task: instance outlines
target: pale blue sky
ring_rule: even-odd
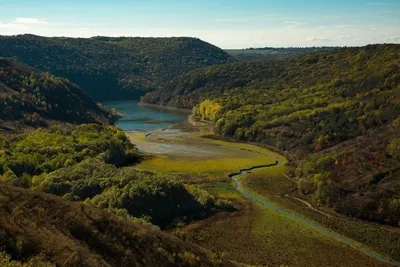
[[[0,34],[7,35],[29,33],[47,36],[60,36],[87,37],[99,35],[112,36],[190,36],[200,38],[224,48],[233,48],[277,46],[363,45],[373,43],[400,43],[400,0],[377,1],[373,0],[332,1],[328,0],[282,0],[278,1],[262,0],[193,0],[189,1],[177,0],[132,0],[95,0],[71,0],[67,1],[45,0],[0,0]]]

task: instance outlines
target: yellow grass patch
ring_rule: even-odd
[[[165,155],[156,155],[153,159],[147,160],[138,165],[137,168],[145,170],[150,170],[155,171],[206,177],[212,180],[227,179],[228,174],[244,169],[259,165],[275,164],[277,158],[281,158],[282,160],[287,161],[282,156],[267,149],[248,144],[229,142],[204,138],[196,136],[187,137],[187,141],[182,143],[193,144],[193,153],[182,153],[178,152]],[[196,156],[196,148],[200,149],[211,146],[216,152],[212,159],[203,159]]]

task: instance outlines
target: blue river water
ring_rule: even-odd
[[[133,100],[129,100],[125,101],[115,101],[102,103],[108,108],[114,108],[125,116],[115,124],[120,128],[125,131],[133,131],[135,130],[148,131],[168,128],[177,123],[184,121],[185,117],[188,115],[189,111],[168,109],[161,107],[154,106],[140,105],[138,101]]]

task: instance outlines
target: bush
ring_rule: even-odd
[[[134,163],[141,159],[138,152],[126,137],[124,133],[116,127],[90,124],[92,125],[82,125],[75,127],[67,127],[65,130],[58,126],[47,129],[39,129],[29,134],[13,135],[2,141],[4,151],[0,151],[0,168],[1,172],[10,171],[20,178],[24,175],[37,176],[43,173],[49,173],[61,168],[66,167],[73,166],[88,157],[94,157],[102,155],[104,162],[120,166]]]

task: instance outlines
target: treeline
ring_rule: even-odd
[[[104,209],[125,217],[131,217],[150,222],[164,228],[180,225],[210,215],[219,209],[232,209],[231,203],[215,199],[206,192],[196,187],[184,184],[175,177],[140,171],[130,166],[141,160],[141,156],[122,131],[115,127],[91,124],[72,127],[55,126],[48,129],[39,129],[29,134],[18,134],[7,137],[0,137],[0,182],[57,195],[72,201],[85,201],[86,204]]]
[[[315,52],[324,51],[328,51],[340,48],[336,47],[289,47],[285,48],[273,47],[265,47],[261,48],[236,49],[229,49],[225,51],[227,52],[235,58],[244,61],[263,61],[280,60],[287,59],[306,54]]]
[[[53,120],[74,123],[86,123],[90,122],[105,123],[110,123],[116,120],[116,114],[112,114],[107,110],[99,106],[84,92],[79,87],[65,79],[56,77],[48,73],[44,73],[12,60],[0,58],[0,126],[5,125],[12,125],[16,128],[27,126],[46,126],[49,120]]]
[[[215,66],[194,71],[180,77],[158,91],[148,94],[141,100],[145,102],[182,107],[193,107],[197,113],[200,106],[211,101],[223,107],[213,118],[216,124],[215,134],[240,140],[259,142],[297,155],[298,159],[329,149],[333,154],[347,153],[354,156],[358,153],[350,149],[343,151],[330,148],[343,142],[354,143],[360,138],[362,144],[372,150],[376,149],[369,142],[371,138],[363,138],[375,131],[384,132],[384,137],[379,158],[370,159],[372,152],[362,151],[358,157],[360,161],[367,163],[362,172],[343,173],[331,176],[328,169],[337,161],[341,163],[339,154],[333,157],[319,168],[317,173],[298,172],[300,178],[306,180],[304,184],[311,183],[311,189],[307,190],[317,203],[333,205],[339,211],[355,217],[397,225],[399,221],[398,199],[400,199],[399,176],[396,170],[400,163],[393,155],[397,153],[397,131],[392,130],[393,124],[400,116],[400,45],[371,45],[363,48],[345,48],[333,51],[313,53],[290,60],[252,63],[237,63]],[[368,180],[377,177],[371,185],[362,187],[361,179]],[[320,153],[306,161],[317,164]],[[391,169],[384,169],[382,163],[394,162]],[[382,214],[375,213],[379,208],[370,203],[375,202],[382,206]],[[351,202],[352,208],[345,212],[344,207]],[[346,160],[343,165],[354,166]]]
[[[203,67],[230,62],[234,59],[221,49],[197,39],[191,38],[135,38],[121,37],[117,38],[103,37],[95,37],[87,39],[81,38],[48,38],[31,35],[20,35],[16,36],[0,36],[0,57],[14,58],[26,64],[55,75],[67,78],[78,85],[91,96],[98,101],[106,101],[133,98],[137,98],[145,93],[159,88],[172,79],[191,70]]]

